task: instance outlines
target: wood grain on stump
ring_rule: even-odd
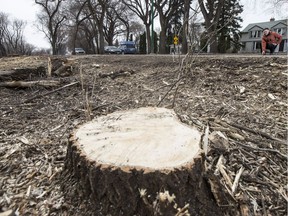
[[[106,116],[99,117],[78,127],[71,136],[69,143],[65,167],[78,180],[77,189],[82,198],[89,199],[95,215],[152,215],[156,213],[167,215],[175,215],[179,209],[175,208],[175,202],[179,208],[189,204],[188,209],[190,213],[206,215],[211,212],[217,212],[217,208],[202,176],[203,170],[203,161],[200,147],[201,133],[196,129],[181,123],[178,119],[174,111],[163,108],[155,108],[150,107],[132,110],[115,112]],[[169,201],[161,199],[160,194],[165,192],[175,198]]]

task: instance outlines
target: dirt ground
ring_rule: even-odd
[[[74,194],[63,190],[63,184],[76,185],[71,179],[63,177],[63,171],[69,135],[76,126],[93,118],[116,111],[149,106],[159,106],[173,109],[184,123],[195,126],[203,132],[203,148],[206,153],[205,166],[205,177],[213,195],[213,199],[227,214],[242,215],[287,215],[287,106],[287,79],[288,75],[287,56],[203,55],[179,56],[141,55],[122,55],[90,56],[69,56],[65,67],[66,71],[56,74],[52,72],[52,77],[46,77],[48,57],[43,56],[0,58],[0,213],[13,211],[15,215],[90,215],[89,205]],[[2,83],[15,80],[15,77],[3,76],[5,72],[23,68],[24,73],[39,70],[38,76],[34,73],[19,81],[51,80],[60,82],[57,87],[47,87],[35,85],[28,88],[20,87],[3,87]]]

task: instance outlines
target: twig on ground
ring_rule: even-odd
[[[74,82],[61,87],[56,89],[40,95],[37,95],[31,98],[25,100],[23,103],[27,103],[33,101],[35,99],[43,97],[54,93],[66,88],[70,87],[79,83],[78,81],[76,82]]]
[[[233,183],[232,188],[232,194],[234,194],[238,186],[239,181],[242,174],[244,170],[244,169],[245,168],[241,167],[236,176]]]
[[[261,202],[263,211],[263,215],[266,216],[268,216],[266,208],[263,194],[261,194]]]
[[[167,96],[168,95],[171,90],[172,92],[172,90],[177,84],[177,83],[181,81],[184,77],[181,77],[175,81],[171,86],[169,89],[162,98],[157,105],[157,107],[160,106],[160,105]]]
[[[226,172],[223,165],[223,158],[224,158],[222,154],[219,158],[219,159],[216,166],[219,171],[225,180],[225,181],[228,185],[229,187],[229,191],[232,187],[232,182],[230,178]],[[230,191],[229,192],[230,194]]]
[[[287,141],[276,138],[268,134],[261,131],[257,131],[247,127],[234,123],[230,121],[226,121],[228,124],[239,129],[247,131],[257,135],[260,135],[266,138],[276,141],[281,144],[287,145]]]
[[[287,155],[282,154],[281,152],[275,149],[262,148],[258,148],[246,145],[241,143],[242,142],[235,141],[235,143],[242,146],[246,148],[252,149],[256,151],[264,151],[273,152],[277,154],[283,159],[287,160],[288,159]]]

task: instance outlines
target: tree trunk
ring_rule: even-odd
[[[146,33],[147,47],[147,51],[146,49],[147,54],[151,53],[151,38],[150,29],[150,25],[147,24],[145,25],[146,29]]]
[[[205,3],[203,0],[198,0],[200,8],[204,18],[205,22],[206,29],[209,36],[210,46],[210,52],[213,53],[218,53],[218,49],[217,32],[217,23],[218,23],[222,8],[225,0],[218,0],[217,8],[216,6],[215,8],[214,1],[215,0],[211,0],[207,1],[207,8],[206,10]]]
[[[93,18],[97,25],[98,33],[99,34],[98,37],[99,41],[97,41],[99,44],[99,46],[97,46],[99,55],[100,54],[104,54],[104,23],[103,25],[106,8],[106,4],[108,4],[103,0],[98,2],[101,7],[101,13],[97,14],[96,7],[98,5],[94,5],[92,4],[96,2],[91,2],[91,0],[90,0],[88,1],[87,2],[88,6],[90,13],[91,13]],[[96,15],[98,14],[98,16]]]
[[[74,189],[82,202],[85,198],[90,204],[89,210],[92,215],[174,215],[186,209],[193,215],[219,215],[220,211],[213,199],[202,176],[203,170],[203,159],[200,147],[201,133],[196,129],[181,123],[173,111],[163,108],[153,108],[149,107],[134,110],[117,112],[98,118],[79,126],[73,133],[69,141],[65,165],[65,173],[76,178],[77,186],[64,184],[64,191],[67,195]]]
[[[211,34],[210,43],[209,42],[210,46],[210,53],[218,53],[218,45],[217,36],[215,32]]]
[[[99,53],[100,54],[104,54],[104,33],[103,31],[104,29],[102,24],[100,24],[99,27],[99,47],[100,45],[99,50],[100,48]]]
[[[1,44],[1,41],[0,43],[0,57],[7,56],[7,53],[5,48],[4,45]]]
[[[77,36],[79,28],[79,24],[76,20],[76,26],[74,26],[75,30],[74,32],[72,29],[73,34],[72,35],[72,41],[73,39],[72,44],[72,54],[75,55],[76,53],[75,52],[76,44]]]
[[[52,36],[51,42],[52,50],[52,55],[57,55],[58,53],[57,41],[57,37],[56,36]]]
[[[189,16],[190,4],[191,0],[185,0],[184,3],[184,11],[183,28],[182,45],[182,54],[186,54],[188,51],[188,43],[187,38],[188,32],[189,20]]]
[[[161,26],[160,36],[159,51],[160,54],[166,54],[166,38],[167,40],[166,33],[166,27]]]

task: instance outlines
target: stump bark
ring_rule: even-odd
[[[46,71],[45,67],[39,66],[41,67],[33,68],[22,68],[16,69],[9,71],[0,71],[0,82],[5,81],[16,81],[31,80],[35,80],[35,78],[44,77],[46,77]]]
[[[132,110],[115,112],[106,116],[99,117],[76,128],[70,138],[65,165],[66,173],[72,174],[77,181],[76,191],[82,199],[88,199],[91,204],[90,209],[95,215],[175,215],[179,212],[189,211],[191,215],[209,215],[220,212],[203,177],[203,155],[200,147],[201,133],[195,128],[185,125],[179,121],[173,110],[149,107]]]

